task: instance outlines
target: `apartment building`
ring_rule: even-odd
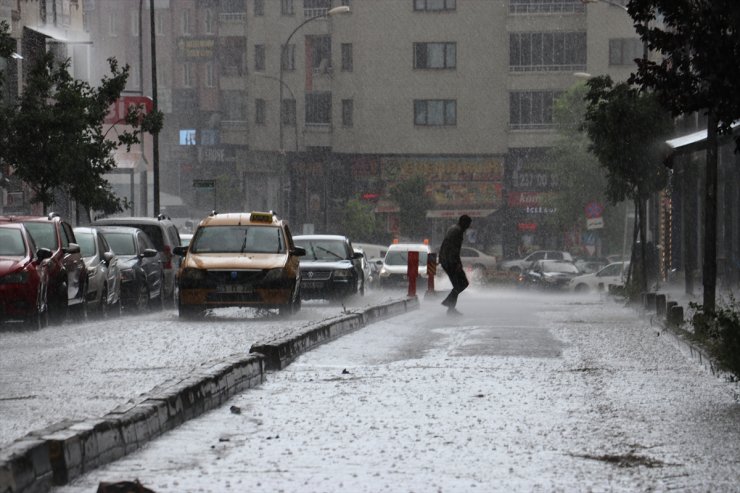
[[[434,205],[425,214],[430,240],[438,243],[444,230],[461,212],[474,216],[474,240],[484,249],[510,254],[522,240],[544,247],[556,247],[561,235],[545,226],[544,216],[556,213],[544,206],[543,195],[558,188],[544,155],[554,139],[551,115],[552,100],[579,81],[573,73],[610,74],[616,79],[626,79],[643,50],[621,0],[586,3],[577,0],[158,0],[154,1],[158,105],[167,118],[159,142],[162,192],[179,198],[196,213],[216,208],[273,209],[290,220],[296,232],[336,232],[345,201],[357,197],[367,200],[384,226],[387,238],[403,234],[398,225],[398,205],[389,197],[392,187],[409,177],[422,176]],[[149,1],[132,0],[88,0],[85,14],[98,62],[112,55],[132,66],[131,91],[151,95],[151,49]],[[151,170],[145,141],[143,159]]]
[[[9,59],[0,58],[0,70],[3,74],[4,81],[0,95],[0,104],[14,104],[22,92],[27,75],[36,61],[46,52],[52,52],[58,61],[69,60],[69,72],[74,78],[89,82],[91,73],[91,41],[83,26],[82,0],[0,0],[0,21],[7,23],[10,35],[16,42],[16,48]],[[7,163],[0,163],[0,212],[7,214],[19,214],[40,213],[41,209],[39,205],[30,203],[31,192],[17,179],[12,176],[11,169]],[[74,205],[69,202],[63,194],[58,194],[54,210],[65,215],[69,215]]]

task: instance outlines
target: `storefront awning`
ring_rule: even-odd
[[[666,141],[666,143],[673,155],[685,154],[702,150],[706,148],[707,130],[705,129],[672,139]],[[735,135],[740,129],[740,122],[734,122],[731,126],[732,134]],[[726,140],[728,136],[724,135],[719,137],[721,144]]]
[[[443,210],[428,210],[426,214],[426,218],[443,218],[447,219],[451,218],[456,219],[465,214],[473,218],[479,218],[486,217],[494,213],[496,209],[447,209]]]

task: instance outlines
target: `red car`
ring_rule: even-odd
[[[49,315],[56,321],[64,321],[69,309],[80,318],[86,318],[86,300],[87,272],[81,252],[74,235],[72,226],[61,218],[58,214],[51,213],[47,216],[0,216],[0,224],[7,223],[22,223],[27,229],[37,246],[51,251],[52,255],[49,261],[49,272],[48,293]]]
[[[52,256],[52,252],[46,248],[37,248],[35,242],[23,224],[0,224],[0,321],[4,323],[8,320],[23,320],[34,326],[39,327],[46,325],[48,313],[47,302],[48,264],[45,260]]]

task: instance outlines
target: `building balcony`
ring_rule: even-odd
[[[245,146],[248,145],[248,122],[245,120],[222,120],[220,123],[220,138],[221,144],[236,145],[241,145]]]
[[[219,31],[218,33],[220,37],[241,36],[246,36],[246,13],[242,12],[238,13],[223,13],[219,14]]]

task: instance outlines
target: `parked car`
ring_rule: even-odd
[[[0,224],[0,322],[16,319],[26,321],[29,325],[40,328],[48,323],[47,291],[49,278],[49,264],[46,260],[53,256],[50,249],[37,247],[34,240],[22,223]]]
[[[368,258],[366,257],[364,252],[361,248],[353,247],[355,253],[363,254],[361,259],[360,259],[363,276],[363,284],[367,290],[372,284],[373,280],[374,270]]]
[[[58,214],[51,213],[46,216],[0,216],[0,223],[23,223],[34,240],[37,247],[49,249],[52,253],[49,263],[49,278],[47,291],[47,300],[49,307],[49,316],[56,321],[63,321],[70,311],[79,318],[85,318],[86,312],[87,271],[71,225],[62,219]]]
[[[153,309],[163,309],[164,285],[164,270],[157,251],[154,244],[145,232],[137,228],[118,226],[96,226],[118,258],[118,264],[121,276],[121,299],[124,313],[131,311],[140,311],[146,308]]]
[[[523,258],[505,261],[500,263],[500,269],[509,271],[520,272],[532,265],[533,262],[540,260],[561,260],[572,261],[573,259],[569,252],[552,250],[539,250],[531,253]]]
[[[426,281],[427,277],[427,268],[428,256],[431,252],[429,245],[425,243],[397,243],[389,246],[381,268],[379,274],[379,284],[381,288],[402,287],[408,286],[408,277],[407,273],[409,252],[415,251],[419,253],[419,262],[417,282],[417,286],[421,283]]]
[[[460,255],[464,269],[470,273],[471,281],[476,282],[483,282],[491,272],[497,269],[497,261],[496,257],[487,254],[475,248],[463,246],[460,251]]]
[[[607,258],[593,257],[588,258],[579,258],[574,260],[574,263],[578,268],[581,274],[587,274],[597,272],[610,263]]]
[[[520,274],[520,287],[563,290],[567,288],[569,281],[579,274],[578,268],[570,261],[564,260],[537,260]]]
[[[179,286],[178,307],[180,317],[201,317],[207,309],[232,306],[277,309],[283,314],[296,313],[301,307],[301,280],[299,257],[305,254],[305,250],[295,245],[287,223],[270,212],[254,212],[250,213],[213,213],[200,222],[188,247],[177,247],[173,253],[184,257],[177,277]]]
[[[99,230],[93,227],[75,227],[74,232],[81,249],[81,253],[85,262],[88,276],[87,285],[87,293],[88,313],[91,309],[104,318],[110,315],[120,315],[122,310],[121,295],[121,274],[119,268],[117,256]]]
[[[569,283],[569,289],[576,292],[585,293],[595,291],[604,291],[608,290],[609,285],[624,286],[630,263],[620,261],[608,265],[597,272],[582,275],[574,277]]]
[[[138,228],[144,231],[153,243],[162,263],[164,275],[164,299],[166,304],[175,304],[176,273],[179,267],[180,257],[173,254],[174,248],[181,245],[181,239],[177,228],[170,218],[161,214],[157,218],[145,217],[123,217],[107,218],[96,220],[92,225],[124,226]]]
[[[347,237],[338,235],[300,235],[293,237],[295,244],[304,249],[306,253],[300,260],[301,282],[301,295],[303,299],[341,299],[356,293],[364,296],[365,288],[365,276],[362,267],[363,254],[355,252],[350,241]]]

